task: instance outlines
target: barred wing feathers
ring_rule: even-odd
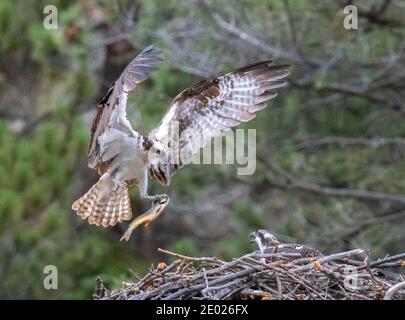
[[[156,178],[163,184],[169,184],[171,176],[180,168],[190,161],[193,154],[214,137],[219,135],[223,131],[238,125],[242,122],[246,122],[256,117],[256,112],[265,108],[268,101],[278,95],[273,90],[283,87],[286,83],[284,79],[288,76],[290,67],[286,65],[272,65],[270,61],[263,61],[240,68],[229,73],[202,81],[183,91],[175,98],[166,114],[158,126],[152,131],[150,135],[166,145],[169,149],[171,160],[170,164],[154,163],[149,165],[149,175]],[[173,131],[178,131],[175,135],[179,137],[177,143],[173,143]]]
[[[101,158],[101,152],[102,146],[99,139],[103,134],[106,135],[109,129],[113,128],[130,135],[136,134],[126,116],[126,103],[127,93],[136,88],[137,84],[145,80],[161,61],[161,51],[153,45],[146,48],[128,64],[118,79],[113,84],[103,99],[99,102],[98,111],[93,121],[91,129],[91,139],[88,152],[88,160],[90,168],[97,168],[102,174],[107,164]]]

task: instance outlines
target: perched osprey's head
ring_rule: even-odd
[[[263,253],[266,248],[274,246],[279,244],[279,242],[275,236],[266,230],[262,229],[257,230],[257,231],[250,233],[251,241],[252,242],[256,242],[259,247],[259,251]]]

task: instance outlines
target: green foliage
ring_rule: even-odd
[[[169,27],[180,33],[182,24],[190,20],[203,26],[201,34],[187,36],[192,43],[193,52],[218,57],[221,68],[229,69],[245,59],[269,59],[269,54],[256,52],[254,46],[244,46],[238,42],[237,50],[232,49],[233,42],[238,40],[217,38],[218,28],[205,8],[189,1],[137,1],[140,10],[133,27],[123,26],[123,12],[134,1],[119,1],[118,9],[111,1],[53,1],[59,11],[59,30],[46,30],[43,26],[43,8],[48,1],[0,1],[0,85],[3,93],[11,91],[16,74],[27,78],[35,92],[32,96],[25,92],[29,101],[28,122],[47,114],[47,120],[40,122],[31,133],[14,132],[6,119],[0,120],[0,298],[90,298],[96,276],[102,276],[107,285],[116,287],[130,276],[129,268],[140,274],[151,264],[141,254],[130,252],[114,232],[89,226],[71,213],[71,203],[82,188],[88,140],[88,124],[83,122],[82,105],[94,107],[105,81],[100,71],[95,72],[92,54],[99,49],[94,43],[125,31],[132,36],[130,44],[123,41],[111,44],[103,53],[112,56],[105,71],[110,72],[109,66],[120,70],[139,48],[152,43],[160,44],[155,35],[159,29]],[[307,32],[302,50],[309,58],[338,56],[337,64],[318,69],[313,79],[315,86],[302,91],[290,86],[251,122],[241,127],[257,129],[257,144],[268,146],[274,163],[302,180],[328,186],[374,190],[399,194],[405,193],[404,153],[389,146],[344,146],[333,144],[314,150],[297,148],[301,141],[309,137],[345,136],[350,137],[400,137],[405,135],[405,126],[402,117],[383,106],[375,106],[362,96],[346,97],[310,105],[308,101],[320,101],[329,95],[324,89],[328,83],[344,83],[348,72],[354,71],[360,83],[370,83],[375,79],[384,78],[384,70],[371,71],[353,70],[359,64],[376,63],[402,45],[403,34],[384,27],[374,27],[367,31],[349,32],[340,27],[342,18],[336,4],[322,2],[311,8],[303,1],[288,1],[294,16],[296,30]],[[227,206],[231,213],[224,222],[232,230],[220,239],[208,240],[202,245],[193,237],[174,237],[161,229],[165,247],[186,255],[214,254],[227,260],[253,250],[247,235],[254,229],[269,228],[282,237],[317,243],[320,247],[336,251],[345,246],[372,248],[375,256],[384,256],[399,236],[385,237],[387,233],[402,234],[401,225],[386,223],[361,230],[343,243],[335,234],[346,234],[353,229],[352,221],[369,218],[373,209],[371,205],[350,199],[325,197],[303,192],[273,188],[278,179],[264,163],[258,163],[254,176],[235,179],[235,168],[216,165],[206,166],[188,166],[180,171],[173,180],[168,193],[183,204],[192,205],[199,197],[203,188],[231,189],[239,184],[249,184],[249,191]],[[199,78],[179,71],[167,62],[153,74],[150,79],[129,96],[128,115],[135,127],[142,132],[147,132],[158,123],[175,96]],[[286,23],[285,2],[281,0],[256,1],[252,0],[229,2],[211,0],[205,2],[219,12],[234,17],[236,8],[242,5],[244,10],[242,21],[248,32],[259,31],[259,40],[266,42],[266,35],[286,46],[291,39]],[[50,264],[57,266],[59,271],[59,290],[45,290],[42,285],[44,267]],[[175,60],[179,53],[164,47],[169,62]],[[307,71],[294,65],[293,77]],[[136,189],[131,192],[136,204],[140,203]],[[341,58],[346,58],[347,66],[339,65]],[[273,29],[275,23],[288,32]],[[156,192],[157,183],[153,183],[150,189]],[[313,20],[308,27],[308,15]],[[91,13],[98,17],[92,22]]]
[[[176,241],[170,246],[170,250],[172,250],[181,254],[192,256],[198,256],[198,255],[200,251],[194,240],[189,238],[180,238],[180,239]]]
[[[109,285],[117,285],[129,276],[129,265],[140,272],[146,268],[141,259],[135,259],[124,250],[117,238],[113,241],[106,236],[106,231],[90,228],[84,233],[77,231],[75,225],[79,222],[70,209],[76,187],[75,174],[84,161],[88,142],[88,130],[76,110],[78,102],[94,101],[96,92],[95,79],[89,68],[89,60],[86,44],[89,36],[88,23],[82,15],[82,3],[73,3],[69,1],[57,1],[56,5],[59,11],[59,29],[50,31],[43,27],[43,6],[49,3],[27,3],[6,1],[0,3],[0,21],[2,32],[0,44],[0,66],[8,64],[8,57],[19,52],[29,56],[29,63],[33,64],[32,71],[38,80],[36,96],[31,101],[32,119],[38,118],[39,114],[48,112],[51,120],[40,123],[33,133],[25,135],[15,133],[10,130],[7,121],[0,120],[0,231],[0,298],[90,298],[93,289],[95,276],[103,275]],[[58,269],[58,290],[45,290],[42,283],[45,276],[43,270],[46,265],[55,265]],[[72,41],[66,37],[66,28],[73,22],[78,29],[78,36]],[[64,60],[69,69],[52,62]]]
[[[0,233],[5,241],[1,241],[0,262],[0,280],[3,284],[0,293],[2,297],[11,296],[18,297],[31,296],[39,298],[53,298],[60,297],[83,298],[88,297],[93,287],[81,281],[84,278],[93,279],[100,272],[99,265],[105,265],[104,271],[123,279],[131,259],[120,249],[116,241],[110,241],[101,232],[79,235],[72,233],[69,186],[73,183],[72,176],[77,164],[72,158],[64,156],[70,154],[78,155],[85,152],[81,125],[74,126],[68,140],[66,130],[60,122],[44,125],[31,137],[17,137],[7,130],[1,122],[1,132],[0,159],[14,159],[14,162],[2,161],[1,170],[3,174],[0,183]],[[44,276],[43,269],[48,264],[56,265],[59,270],[59,290],[55,292],[43,289],[42,282]],[[65,146],[64,141],[70,141]]]

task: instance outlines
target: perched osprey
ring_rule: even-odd
[[[316,249],[303,245],[299,244],[287,243],[280,243],[275,236],[266,230],[261,229],[254,232],[250,233],[250,237],[252,238],[251,242],[256,242],[262,254],[269,253],[290,253],[299,254],[299,257],[292,257],[292,259],[298,258],[322,256],[322,253]]]
[[[147,191],[148,177],[153,177],[165,185],[169,185],[171,177],[183,166],[191,160],[192,155],[213,138],[223,131],[254,118],[256,112],[266,107],[266,102],[277,95],[273,90],[282,87],[287,83],[283,80],[289,73],[289,65],[272,65],[269,60],[252,64],[222,75],[198,82],[175,97],[169,109],[156,128],[146,136],[133,129],[127,118],[126,109],[128,93],[134,89],[162,62],[160,50],[153,46],[149,46],[133,59],[108,91],[105,97],[99,102],[98,111],[93,121],[88,156],[89,167],[97,170],[101,177],[96,184],[91,187],[89,191],[73,203],[72,207],[82,219],[88,219],[89,224],[106,227],[114,225],[132,217],[128,188],[135,185],[139,188],[141,198],[151,200],[152,205],[148,212],[134,220],[122,238],[128,240],[133,229],[143,223],[148,224],[160,214],[169,201],[167,195],[149,195]]]

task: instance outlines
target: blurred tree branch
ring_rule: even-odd
[[[297,55],[286,50],[280,47],[276,47],[272,46],[252,35],[242,30],[235,25],[225,20],[218,14],[214,13],[212,16],[217,25],[226,31],[230,34],[236,37],[250,45],[259,49],[268,54],[274,56],[274,58],[283,57],[293,62],[301,64],[303,61]]]
[[[338,83],[333,83],[318,85],[313,81],[308,81],[308,82],[296,80],[289,81],[295,86],[299,88],[307,89],[311,88],[320,93],[338,93],[342,94],[346,96],[355,96],[363,98],[379,105],[383,107],[387,107],[400,112],[404,112],[405,108],[404,103],[399,98],[395,99],[391,94],[391,96],[375,92],[371,92],[367,89],[357,88],[353,86],[349,86]]]
[[[384,15],[386,12],[392,1],[390,0],[384,0],[380,7],[373,5],[370,10],[366,10],[361,8],[362,7],[357,6],[358,10],[358,15],[366,19],[370,22],[384,26],[396,28],[401,28],[405,27],[405,22],[402,20],[390,18],[385,17]],[[356,5],[355,1],[351,0],[340,0],[340,2],[343,7],[347,5]]]
[[[346,226],[346,230],[343,234],[339,234],[338,239],[334,240],[341,240],[347,242],[354,238],[361,232],[366,228],[373,225],[381,225],[381,224],[398,220],[398,221],[405,218],[405,207],[400,209],[390,210],[369,218],[361,219],[352,222]]]
[[[387,145],[396,145],[400,147],[405,147],[405,138],[383,138],[379,137],[373,138],[365,138],[343,137],[335,137],[331,137],[317,138],[308,139],[300,143],[293,148],[296,150],[300,150],[310,148],[317,148],[328,145],[333,144],[337,144],[343,146],[360,145],[369,146],[375,148]]]
[[[280,183],[274,185],[289,190],[299,190],[329,196],[351,198],[364,201],[385,201],[398,204],[405,204],[405,196],[374,191],[367,191],[358,189],[338,188],[323,186],[313,183],[300,180],[288,172],[282,169],[273,162],[271,158],[262,154],[258,154],[258,159],[268,166],[269,169],[274,172],[279,179]]]

